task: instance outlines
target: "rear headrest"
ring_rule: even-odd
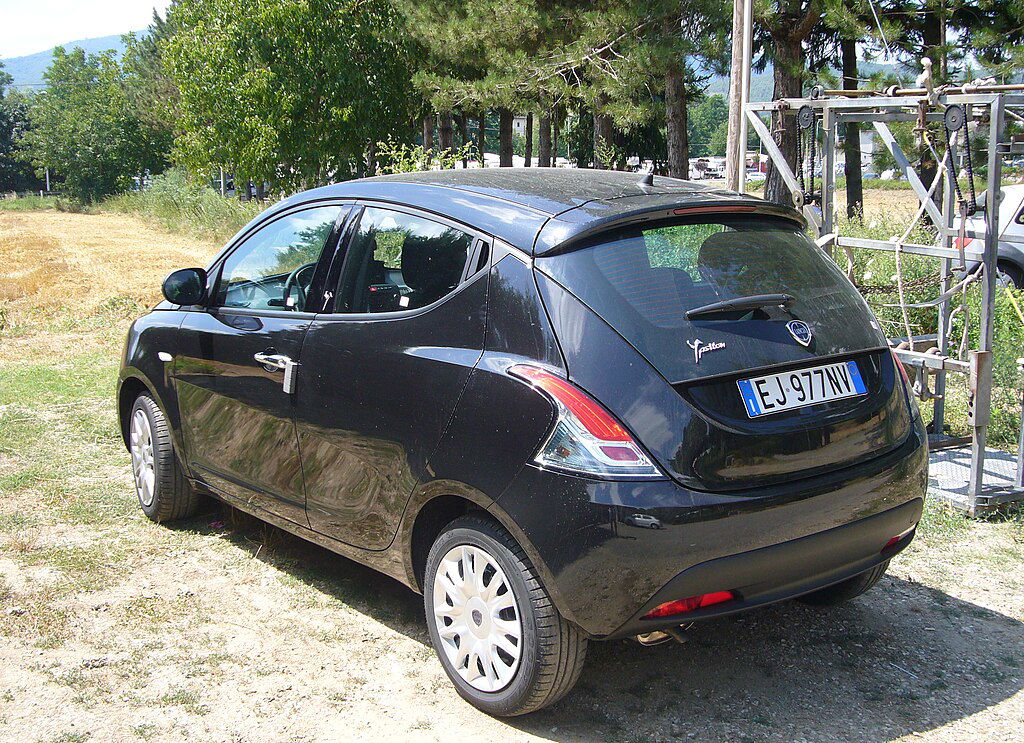
[[[403,244],[401,260],[402,277],[406,285],[418,292],[439,297],[455,286],[460,279],[467,255],[467,248],[463,233],[454,233],[450,236],[426,237],[411,234],[406,237]]]
[[[746,233],[735,231],[725,231],[712,234],[704,240],[699,250],[697,263],[699,267],[717,268],[730,265],[734,262],[736,250],[740,248],[755,247],[764,244],[764,235],[757,233]]]

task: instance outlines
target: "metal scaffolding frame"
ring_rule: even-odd
[[[947,339],[950,316],[950,297],[938,303],[938,355],[910,349],[895,349],[900,359],[926,381],[928,374],[935,374],[935,414],[931,444],[938,447],[951,443],[943,438],[945,377],[949,372],[968,375],[970,392],[968,418],[972,430],[969,477],[963,492],[936,494],[973,515],[1009,501],[1024,499],[1024,467],[1019,459],[1012,485],[1002,488],[985,483],[986,442],[991,409],[993,321],[997,283],[997,250],[1000,233],[998,199],[989,198],[984,210],[985,232],[956,228],[957,197],[947,172],[943,173],[943,189],[936,195],[921,180],[889,128],[891,122],[942,122],[949,106],[960,106],[968,121],[988,130],[987,194],[999,194],[1004,156],[1023,149],[1005,140],[1006,115],[1017,116],[1012,109],[1024,109],[1024,86],[966,86],[936,91],[926,89],[892,90],[882,93],[814,90],[811,97],[744,103],[744,115],[793,196],[794,202],[816,231],[821,246],[910,253],[939,259],[941,292],[946,293],[954,283],[954,267],[962,261],[984,265],[981,277],[982,303],[978,349],[970,350],[968,362],[951,356]],[[835,222],[835,170],[838,126],[849,121],[871,125],[896,161],[938,234],[937,244],[929,245],[847,237],[837,233]],[[798,126],[796,113],[800,111],[806,125],[813,111],[812,137],[816,136],[819,120],[823,136],[820,194],[803,192],[800,179],[786,160],[762,116],[777,113],[784,126]],[[976,241],[958,250],[953,241],[961,234]],[[1024,427],[1019,450],[1024,454]],[[983,249],[971,249],[983,240]]]

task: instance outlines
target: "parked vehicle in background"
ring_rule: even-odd
[[[664,527],[657,518],[648,514],[636,513],[625,518],[625,523],[634,526],[643,528],[660,529]]]
[[[1001,283],[1020,289],[1024,287],[1024,185],[1008,185],[1002,187],[998,208],[999,212],[998,219],[1000,231],[997,252],[997,266]],[[984,208],[987,202],[987,192],[983,192],[978,197],[979,209],[975,214],[967,218],[965,226],[983,237],[987,232]],[[973,238],[965,237],[963,243],[964,247],[970,246],[981,253],[984,237]],[[954,228],[960,230],[960,219],[955,219]],[[954,243],[960,245],[959,236]],[[977,265],[976,263],[971,266],[972,271]]]
[[[545,707],[569,692],[580,674],[589,641],[633,636],[650,645],[686,624],[795,598],[822,605],[849,600],[877,584],[891,559],[911,542],[922,511],[927,475],[926,433],[904,372],[872,314],[852,284],[807,236],[799,212],[755,198],[673,179],[589,170],[484,169],[439,171],[357,180],[298,194],[269,209],[240,231],[208,267],[177,270],[163,283],[166,300],[134,323],[128,334],[118,386],[118,412],[141,508],[155,522],[189,516],[205,494],[396,578],[422,594],[430,639],[458,694],[489,714],[518,715]]]

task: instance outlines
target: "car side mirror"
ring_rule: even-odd
[[[207,275],[205,270],[200,268],[187,268],[174,271],[165,279],[162,285],[162,291],[165,298],[173,304],[189,306],[206,304],[207,296],[206,286],[207,282]]]

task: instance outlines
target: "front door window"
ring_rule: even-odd
[[[343,207],[337,206],[325,206],[297,212],[273,221],[251,236],[226,259],[214,296],[216,305],[229,308],[266,309],[301,311],[305,309],[310,285],[321,253]]]

